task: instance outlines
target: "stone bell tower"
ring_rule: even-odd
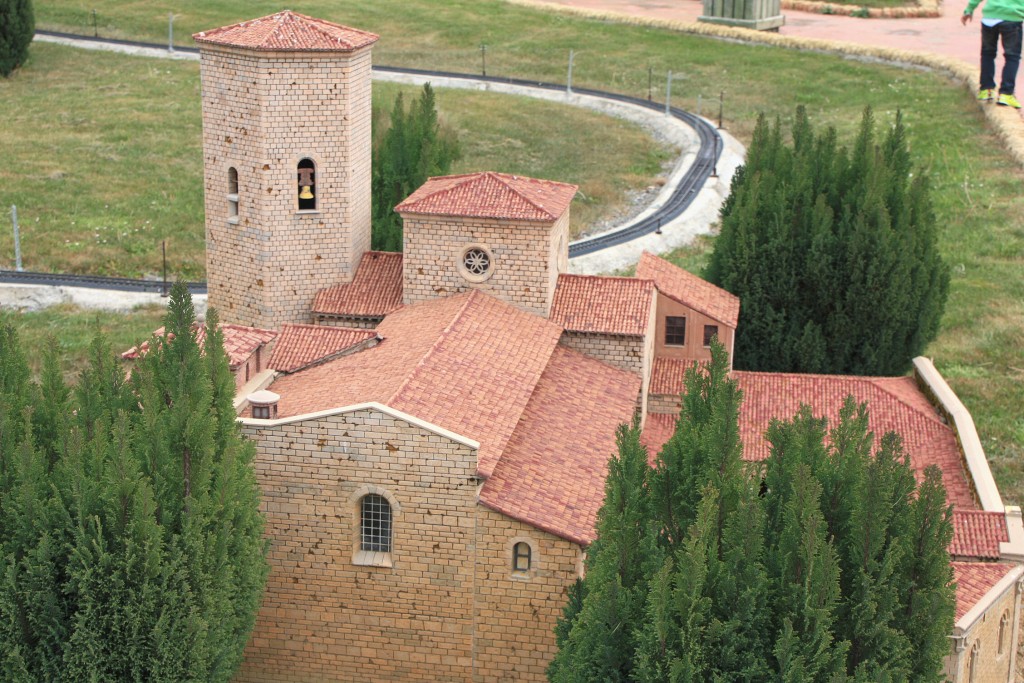
[[[371,48],[379,36],[288,11],[194,35],[201,57],[204,175],[209,303],[220,311],[222,322],[277,329],[283,323],[310,323],[310,309],[316,291],[351,280],[362,254],[370,248],[371,198]]]

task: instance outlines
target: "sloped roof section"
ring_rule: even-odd
[[[956,602],[955,619],[959,620],[985,597],[988,592],[1017,565],[1005,563],[981,562],[950,562],[953,568],[956,585]]]
[[[225,351],[228,357],[230,368],[235,369],[243,363],[261,346],[277,338],[278,332],[272,330],[229,324],[220,324],[219,328],[222,333]],[[144,355],[150,350],[151,341],[144,341],[136,347],[131,348],[121,354],[122,359],[132,360]],[[201,348],[205,345],[206,327],[196,323],[193,327],[198,344]],[[165,333],[165,327],[160,327],[152,333],[155,338],[162,339]]]
[[[320,314],[359,317],[382,317],[398,309],[402,304],[403,288],[402,253],[370,251],[363,254],[351,283],[336,286],[319,291],[315,296],[312,308],[313,314]]]
[[[890,430],[899,433],[914,470],[920,475],[927,466],[934,464],[941,468],[949,502],[959,509],[977,509],[974,493],[964,471],[955,435],[940,419],[909,377],[885,378],[735,371],[732,375],[743,392],[743,402],[740,409],[740,433],[743,441],[745,459],[757,461],[769,456],[769,445],[763,436],[772,419],[790,420],[803,404],[812,406],[815,415],[827,418],[830,425],[835,424],[846,396],[852,395],[858,403],[868,402],[869,427],[878,438]],[[659,450],[671,432],[656,431],[649,415],[644,441],[651,450]],[[668,386],[662,375],[656,393],[679,393],[683,389],[681,381],[677,387]]]
[[[585,356],[574,350],[559,346],[555,350],[503,455],[481,491],[480,499],[483,504],[504,514],[578,543],[587,544],[594,540],[596,517],[602,501],[608,461],[616,450],[615,433],[617,425],[631,421],[641,381],[634,374],[617,369]]]
[[[437,339],[428,353],[386,404],[481,442],[477,469],[482,476],[489,476],[505,448],[561,336],[562,328],[542,318],[522,311],[477,289],[468,294],[465,307]]]
[[[568,209],[577,189],[576,185],[492,172],[475,173],[431,178],[396,207],[395,211],[403,213],[534,221],[555,221]]]
[[[1009,542],[1009,536],[1005,514],[1001,512],[990,512],[978,510],[954,510],[953,517],[954,534],[949,549],[951,555],[957,557],[968,557],[984,560],[998,560],[1000,556],[1000,542]]]
[[[376,329],[382,341],[375,346],[277,379],[271,389],[281,396],[278,413],[281,418],[374,400],[480,442],[478,471],[488,477],[502,453],[561,335],[562,328],[540,317],[529,314],[478,290],[444,298],[405,306],[386,317]]]
[[[269,363],[269,367],[280,372],[291,373],[318,362],[325,360],[377,337],[377,333],[372,330],[297,324],[284,324]]]
[[[654,360],[649,388],[649,393],[659,395],[678,395],[683,391],[686,371],[698,361],[690,359],[679,359],[659,357]]]
[[[350,52],[372,45],[380,36],[370,33],[286,10],[272,15],[194,34],[193,38],[196,42],[266,51],[285,51]]]
[[[646,333],[653,303],[654,282],[635,278],[607,277],[561,274],[558,279],[549,319],[571,331],[637,336],[642,336]]]
[[[660,292],[684,305],[723,323],[733,328],[737,326],[740,307],[740,301],[738,297],[667,261],[648,252],[643,252],[636,271],[636,277],[653,280]]]

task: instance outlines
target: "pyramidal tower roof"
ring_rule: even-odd
[[[196,42],[265,51],[323,51],[350,52],[373,44],[379,37],[374,34],[297,13],[290,10],[285,10],[272,15],[194,34],[193,38]]]
[[[503,219],[549,221],[556,220],[565,212],[578,189],[576,185],[492,172],[481,172],[469,174],[429,178],[423,185],[394,209],[401,213],[424,214]]]

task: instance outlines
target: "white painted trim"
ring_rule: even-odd
[[[953,421],[953,427],[958,436],[971,480],[982,506],[983,510],[993,512],[1005,512],[1005,508],[990,469],[973,420],[969,412],[939,373],[930,359],[919,356],[912,361],[918,377],[925,383]]]
[[[249,404],[248,397],[252,394],[258,391],[263,390],[270,386],[277,376],[277,374],[273,369],[267,368],[255,374],[250,380],[237,390],[233,405],[237,414],[242,413]]]
[[[1024,519],[1022,519],[1022,512],[1020,506],[1005,506],[1005,515],[1009,538],[1009,542],[1000,542],[999,546],[1000,558],[1024,563]]]
[[[1024,574],[1024,566],[1018,565],[1008,571],[1006,575],[994,586],[962,617],[956,622],[955,627],[962,634],[970,630],[993,604],[1005,595],[1008,590],[1012,589]]]
[[[242,425],[260,427],[273,427],[318,419],[330,416],[346,414],[363,410],[375,410],[417,426],[461,444],[476,450],[480,447],[479,442],[386,405],[376,402],[365,402],[356,404],[288,417],[268,420],[249,418],[239,418],[238,420]]]

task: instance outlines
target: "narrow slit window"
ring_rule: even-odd
[[[532,550],[529,544],[525,542],[516,542],[513,547],[512,568],[514,572],[526,572],[531,569],[532,555]]]
[[[385,497],[377,494],[368,494],[362,498],[360,508],[360,549],[366,551],[391,553],[392,523],[392,512],[390,504]]]
[[[237,218],[239,209],[239,186],[237,169],[233,167],[228,169],[228,190],[226,195],[228,203],[228,218]]]
[[[685,345],[686,321],[686,317],[666,316],[665,331],[665,345],[681,346]]]
[[[298,163],[297,174],[298,206],[299,210],[315,210],[317,207],[316,171],[314,162],[307,158],[302,160]]]

